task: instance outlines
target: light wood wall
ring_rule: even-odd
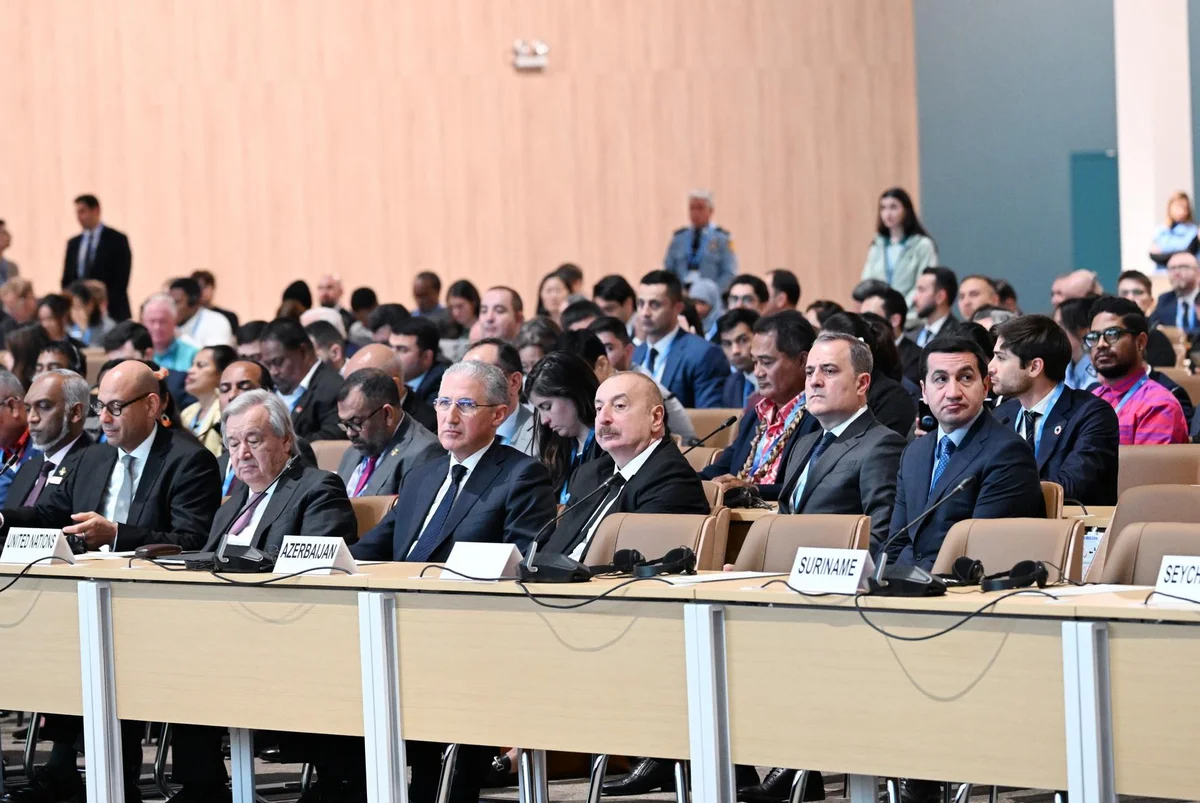
[[[635,277],[660,265],[670,232],[686,223],[686,192],[706,186],[716,193],[716,220],[731,231],[743,268],[757,273],[785,265],[800,273],[805,299],[843,298],[859,276],[881,189],[896,184],[918,190],[912,9],[909,0],[126,0],[0,0],[0,71],[4,76],[0,148],[0,210],[16,240],[9,254],[44,292],[58,286],[65,239],[76,232],[71,198],[92,191],[103,200],[105,221],[129,233],[134,251],[133,304],[166,279],[202,267],[218,275],[218,302],[260,317],[274,311],[285,283],[335,270],[350,287],[372,284],[383,299],[411,303],[411,278],[419,269],[489,285],[510,282],[531,301],[540,276],[565,260],[579,263],[590,282],[611,271]],[[512,41],[539,37],[552,47],[544,74],[518,74],[511,66]]]

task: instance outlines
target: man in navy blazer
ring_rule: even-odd
[[[1174,326],[1184,330],[1190,334],[1196,332],[1200,325],[1195,303],[1200,295],[1200,266],[1195,255],[1186,251],[1182,251],[1172,255],[1167,262],[1168,275],[1172,289],[1160,295],[1152,317],[1162,326]]]
[[[760,316],[756,311],[746,308],[738,308],[727,311],[716,321],[719,343],[732,369],[723,386],[722,406],[728,408],[745,409],[758,389],[753,374],[754,366],[751,348],[754,327]]]
[[[701,337],[684,331],[679,327],[678,319],[683,309],[683,291],[679,278],[671,272],[658,269],[643,276],[638,290],[637,309],[645,340],[634,352],[633,360],[665,387],[687,408],[712,408],[721,406],[724,384],[730,373],[729,364],[720,348]]]
[[[1020,435],[1034,452],[1041,479],[1062,484],[1065,497],[1089,505],[1116,505],[1120,425],[1113,407],[1089,392],[1068,388],[1064,382],[1073,351],[1065,333],[1046,315],[1025,315],[1000,324],[996,330],[998,336],[989,372],[994,392],[1007,398],[993,411],[997,420]]]
[[[894,563],[931,569],[948,530],[959,521],[974,518],[1043,518],[1045,513],[1036,461],[1025,440],[982,408],[988,390],[987,360],[974,340],[954,335],[942,335],[927,343],[923,354],[922,391],[939,428],[910,443],[902,454],[887,552]],[[902,529],[941,499],[946,502],[901,534]]]

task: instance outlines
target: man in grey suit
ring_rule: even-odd
[[[395,495],[405,475],[415,467],[442,456],[444,451],[435,435],[417,423],[401,409],[398,389],[391,376],[379,369],[367,368],[356,371],[348,376],[337,398],[339,425],[347,432],[352,448],[344,453],[338,472],[350,497],[388,495]]]
[[[498,338],[484,338],[471,344],[464,356],[464,361],[477,361],[499,368],[504,374],[508,383],[509,400],[508,405],[510,413],[497,429],[497,436],[503,444],[511,447],[527,455],[533,456],[533,436],[536,418],[531,407],[521,403],[521,395],[524,379],[519,353],[512,344]]]
[[[894,502],[897,474],[906,439],[876,420],[866,405],[873,363],[869,346],[845,333],[824,333],[817,338],[807,357],[805,394],[806,408],[822,427],[801,437],[793,448],[783,474],[780,513],[870,515],[872,547],[878,547],[887,536]],[[739,790],[737,799],[751,803],[780,803],[788,799],[795,770],[776,768],[770,771],[759,785]],[[825,799],[822,774],[812,772],[806,788],[805,800]]]

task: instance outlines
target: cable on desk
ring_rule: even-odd
[[[548,595],[537,595],[527,587],[527,583],[518,577],[480,578],[470,576],[444,566],[436,564],[432,564],[422,569],[418,577],[424,577],[426,571],[432,568],[437,568],[467,580],[479,582],[513,582],[524,594],[531,601],[543,607],[565,610],[581,608],[604,598],[620,589],[638,582],[655,581],[671,585],[670,581],[660,577],[642,578],[631,578],[608,589],[600,594],[575,603],[561,604],[553,604],[543,601],[540,597]]]
[[[1143,605],[1147,605],[1152,597],[1159,596],[1174,600],[1195,604],[1200,604],[1195,600],[1155,590],[1151,590],[1147,595],[1142,602]]]
[[[13,585],[20,579],[28,574],[29,570],[34,566],[40,563],[51,561],[59,561],[70,564],[70,560],[57,556],[50,555],[39,558],[23,566],[19,573],[12,577],[12,579],[4,585],[0,587],[0,593],[5,591]]]
[[[214,577],[230,584],[244,586],[264,586],[300,576],[316,572],[335,572],[347,575],[351,575],[355,573],[341,567],[333,566],[317,566],[283,575],[275,576],[260,581],[244,581],[236,580],[222,572],[211,570],[207,573]]]
[[[863,622],[877,632],[888,638],[900,641],[913,642],[925,641],[945,635],[962,626],[975,617],[983,613],[1005,599],[1022,594],[1034,594],[1047,597],[1053,600],[1059,599],[1052,594],[1037,589],[1026,588],[1014,590],[988,602],[979,608],[969,613],[957,622],[939,631],[919,636],[904,636],[892,633],[872,622],[867,618],[865,610],[860,605],[859,600],[869,595],[859,594],[854,597],[855,608]],[[928,611],[935,614],[937,611]]]
[[[1040,562],[1047,566],[1056,570],[1059,574],[1059,581],[1052,585],[1059,585],[1064,584],[1076,587],[1082,587],[1088,585],[1086,582],[1075,581],[1068,578],[1062,568],[1049,561],[1042,560]]]
[[[758,589],[764,589],[772,585],[778,584],[782,584],[792,591],[805,597],[809,597],[813,598],[831,596],[848,596],[844,594],[839,594],[832,592],[805,592],[791,585],[788,579],[772,580],[759,586]]]

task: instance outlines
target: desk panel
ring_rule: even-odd
[[[0,709],[78,715],[82,713],[82,691],[77,583],[72,580],[23,578],[0,595],[0,641],[3,645],[3,658],[0,662]]]

